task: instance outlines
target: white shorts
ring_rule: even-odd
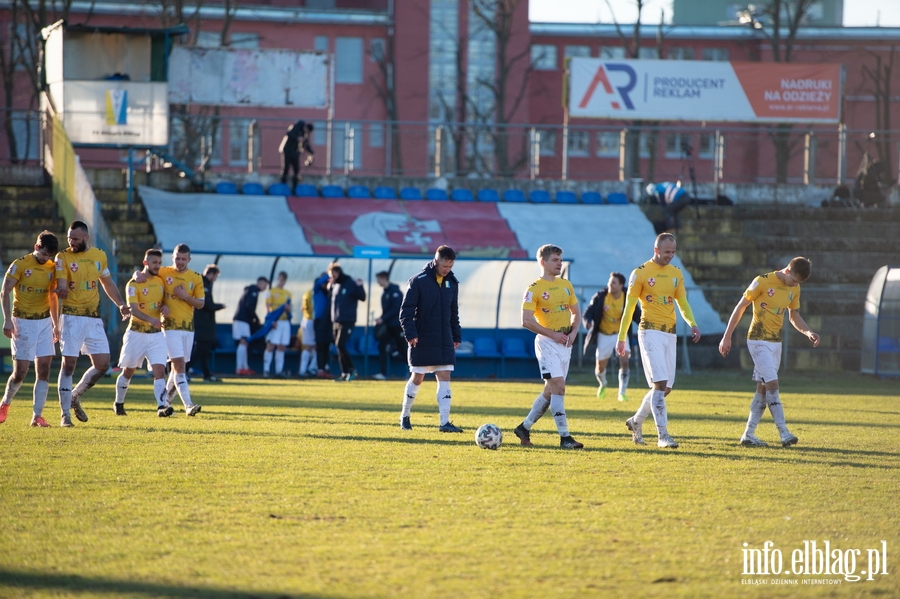
[[[110,354],[109,345],[103,322],[100,318],[62,314],[60,318],[60,348],[62,356],[76,357],[82,354],[89,355]]]
[[[595,358],[597,361],[606,360],[615,355],[615,349],[618,339],[618,335],[614,334],[610,335],[598,334],[595,354]],[[630,357],[631,351],[626,338],[626,357]]]
[[[432,373],[438,371],[454,371],[454,365],[433,365],[431,366],[410,366],[409,369],[411,373],[420,374],[425,374]]]
[[[754,364],[754,368],[752,376],[752,380],[765,383],[777,380],[782,351],[782,343],[758,340],[747,340],[747,346]]]
[[[638,333],[639,344],[644,371],[649,386],[653,387],[653,382],[667,381],[667,388],[673,388],[676,374],[677,335],[655,330],[640,329]]]
[[[289,346],[291,341],[291,325],[289,320],[279,320],[273,323],[273,327],[266,335],[266,341],[271,344],[277,346]]]
[[[554,341],[548,337],[539,334],[536,335],[534,344],[536,357],[538,361],[542,379],[558,378],[567,376],[572,350],[572,346],[567,347]]]
[[[126,329],[124,336],[118,364],[119,368],[139,368],[146,357],[148,365],[165,365],[167,353],[165,334],[161,332],[153,333],[144,333]]]
[[[190,361],[194,337],[194,331],[172,330],[163,330],[169,359],[184,358],[185,362]]]
[[[232,333],[233,339],[239,341],[239,340],[249,338],[251,334],[250,326],[251,325],[247,322],[236,320],[232,322]]]
[[[316,346],[316,340],[314,324],[314,320],[308,319],[303,319],[300,326],[301,336],[301,343],[305,346]]]
[[[11,356],[15,360],[31,361],[38,357],[47,357],[56,355],[52,332],[52,322],[49,317],[35,320],[12,317],[17,334],[11,340]]]

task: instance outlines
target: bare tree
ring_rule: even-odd
[[[370,77],[370,82],[383,104],[390,128],[391,161],[392,173],[403,175],[403,167],[401,141],[399,126],[399,113],[397,103],[397,98],[395,74],[395,54],[393,14],[390,22],[387,38],[380,50],[373,46],[370,52],[370,56],[375,62],[379,72],[379,77]]]
[[[862,66],[864,78],[872,83],[875,106],[875,143],[878,157],[883,164],[893,164],[892,155],[892,146],[890,133],[891,123],[890,117],[891,103],[891,84],[896,46],[892,45],[886,59],[879,53],[871,52],[875,62],[874,67]]]

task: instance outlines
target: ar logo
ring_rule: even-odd
[[[601,63],[584,96],[579,104],[579,108],[585,108],[591,100],[598,85],[602,84],[606,95],[612,95],[611,105],[614,110],[621,110],[620,100],[629,111],[635,109],[630,97],[630,93],[634,88],[637,82],[637,76],[633,68],[627,64],[617,63]],[[613,88],[608,73],[624,73],[627,77],[627,84]]]

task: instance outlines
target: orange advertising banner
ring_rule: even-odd
[[[806,119],[839,121],[840,116],[841,84],[841,64],[769,64],[732,62],[732,67],[758,119],[769,120],[785,119],[790,120]]]

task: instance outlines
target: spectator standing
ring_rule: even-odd
[[[313,124],[299,119],[295,124],[289,127],[280,145],[279,150],[282,154],[283,170],[281,182],[287,184],[289,170],[293,170],[292,185],[292,191],[302,179],[300,172],[300,158],[302,153],[306,151],[307,155],[303,166],[311,166],[314,160],[314,151],[311,145],[310,136],[314,128]]]
[[[329,276],[327,272],[322,274],[315,280],[313,288],[313,303],[314,331],[316,347],[317,365],[318,369],[317,374],[318,378],[331,378],[329,372],[330,352],[333,341],[333,327],[331,319],[331,298],[329,290]]]
[[[339,264],[335,262],[328,267],[329,279],[329,288],[331,299],[331,318],[333,325],[334,342],[337,348],[341,371],[341,375],[333,380],[337,382],[347,382],[355,379],[357,374],[348,348],[348,344],[357,320],[357,307],[359,302],[365,301],[366,293],[361,279],[354,280],[343,272]]]
[[[373,377],[378,380],[386,380],[388,373],[388,366],[390,357],[399,355],[400,351],[405,350],[406,344],[404,339],[399,317],[403,296],[398,285],[390,282],[388,272],[382,271],[376,274],[376,281],[383,290],[381,298],[382,315],[375,322],[376,335],[378,342],[380,365],[380,372]]]
[[[215,348],[217,344],[216,323],[216,312],[225,308],[224,304],[215,303],[213,297],[213,285],[220,275],[220,268],[214,264],[210,264],[205,267],[202,277],[204,292],[204,304],[202,308],[195,309],[194,317],[195,327],[195,340],[193,365],[197,365],[200,369],[204,380],[210,382],[220,382],[218,378],[211,373],[209,365],[209,355]]]
[[[245,287],[233,318],[232,329],[233,338],[237,342],[236,353],[236,375],[252,375],[257,374],[249,368],[249,344],[248,339],[252,333],[251,329],[260,327],[260,322],[256,310],[259,293],[268,289],[268,278],[260,276],[256,283]]]

